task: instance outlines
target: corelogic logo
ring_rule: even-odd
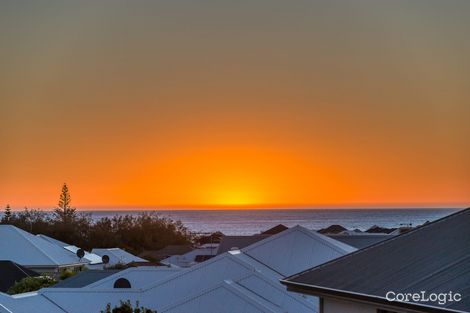
[[[430,302],[436,303],[436,302],[440,305],[444,305],[450,302],[460,302],[462,299],[462,295],[459,293],[455,293],[451,291],[444,293],[427,293],[426,291],[422,291],[414,293],[399,293],[391,291],[386,292],[386,300],[393,302],[419,302],[423,303]]]

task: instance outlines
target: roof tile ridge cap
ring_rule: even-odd
[[[323,267],[340,261],[345,258],[365,252],[371,249],[393,241],[398,238],[402,238],[409,235],[421,230],[442,222],[449,219],[467,212],[470,213],[470,206],[469,208],[463,209],[444,217],[434,221],[419,226],[405,233],[397,235],[392,237],[376,243],[369,246],[352,252],[311,268],[303,271],[299,273],[286,277],[280,281],[282,282],[287,282],[306,273]]]
[[[143,287],[142,290],[144,292],[148,291],[166,283],[169,281],[174,280],[172,279],[180,277],[188,273],[193,272],[199,268],[203,268],[223,258],[221,256],[220,258],[217,256],[215,257],[188,268],[183,268],[183,270],[175,272],[174,275],[170,275],[167,277],[154,283],[155,284],[150,284]],[[220,255],[224,258],[226,258],[228,254],[226,254],[227,252],[224,253]]]
[[[54,263],[57,265],[58,265],[62,264],[53,258],[47,253],[40,248],[35,245],[33,241],[29,238],[24,233],[28,234],[32,236],[36,236],[16,227],[13,227],[13,229],[25,239],[27,240],[29,244],[33,246],[35,249],[39,251]],[[51,245],[54,245],[50,243],[46,241],[48,243]],[[43,239],[41,238],[41,240],[45,240]]]

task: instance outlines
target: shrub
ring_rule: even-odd
[[[11,295],[16,294],[39,290],[39,289],[48,287],[55,284],[56,280],[47,276],[40,276],[36,277],[28,277],[24,278],[18,282],[16,282],[13,286],[8,289],[7,293]]]
[[[60,280],[63,280],[73,276],[77,274],[78,273],[69,269],[67,269],[62,271],[61,270],[60,276]]]
[[[133,307],[129,299],[126,301],[121,301],[119,306],[115,306],[114,308],[111,308],[111,304],[108,303],[105,309],[106,310],[101,310],[101,313],[156,313],[158,312],[153,310],[139,306],[139,302],[137,300],[135,307]]]

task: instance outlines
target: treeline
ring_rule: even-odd
[[[94,221],[89,213],[80,213],[70,207],[70,197],[67,186],[64,184],[60,198],[59,205],[52,213],[38,210],[25,209],[19,212],[13,212],[7,207],[0,223],[13,225],[34,234],[43,234],[64,242],[89,250],[96,248],[104,248],[117,247],[125,249],[130,252],[137,254],[145,250],[157,250],[171,244],[190,244],[193,238],[190,233],[181,222],[160,216],[154,212],[147,212],[136,215],[115,216],[111,218],[105,217]]]

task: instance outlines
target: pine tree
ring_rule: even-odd
[[[2,218],[2,223],[9,223],[11,219],[12,215],[11,209],[9,204],[7,204],[5,209],[4,216]]]
[[[64,183],[62,189],[59,199],[58,207],[56,208],[55,208],[54,212],[56,216],[61,222],[65,223],[69,223],[75,219],[76,217],[76,209],[71,207],[71,197],[66,183]]]

